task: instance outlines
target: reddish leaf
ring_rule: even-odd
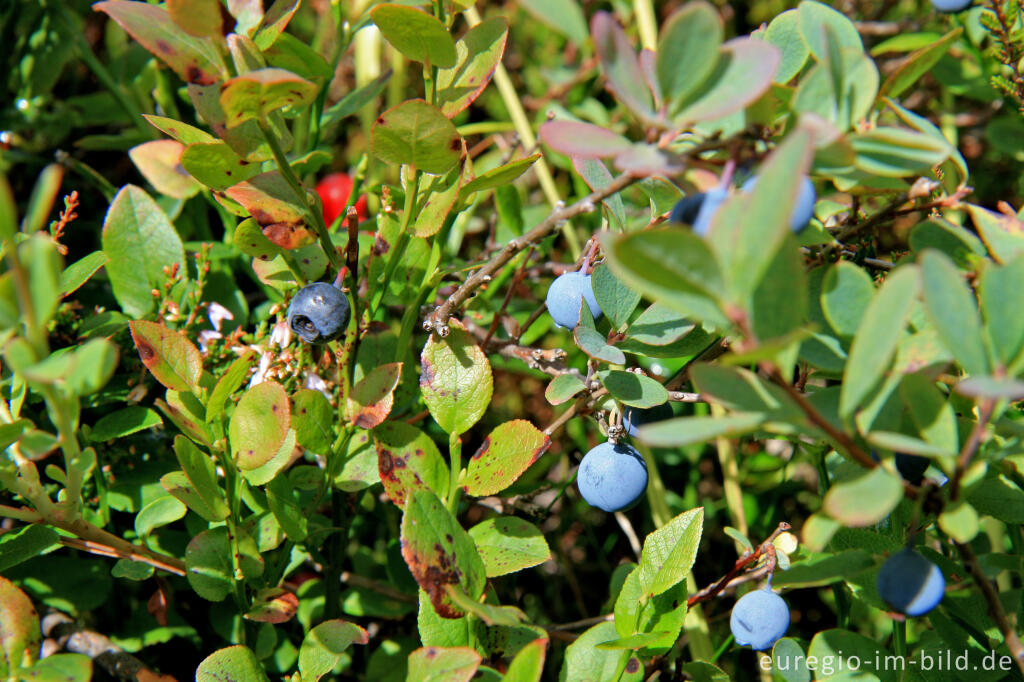
[[[471,459],[468,465],[466,484],[462,488],[468,493],[475,496],[484,496],[498,493],[510,485],[544,453],[550,445],[550,438],[526,420],[519,419],[504,423],[494,429]]]
[[[167,7],[173,21],[188,34],[198,37],[222,37],[223,20],[222,13],[222,7],[219,0],[167,0]]]
[[[225,124],[230,129],[250,120],[266,118],[270,113],[289,106],[300,106],[309,102],[316,96],[317,88],[315,84],[287,70],[276,68],[266,68],[249,72],[228,80],[221,88],[220,101],[221,106],[226,115]]]
[[[572,121],[550,121],[540,125],[539,134],[542,141],[556,151],[574,157],[595,159],[615,156],[630,149],[633,145],[628,139],[609,130],[592,124]]]
[[[453,647],[449,648],[433,647],[422,647],[412,652],[409,657],[410,680],[414,682],[429,680],[445,680],[449,682],[469,682],[474,676],[482,661],[481,655],[474,649],[467,647]]]
[[[285,250],[290,250],[303,247],[313,243],[316,239],[315,235],[303,225],[284,223],[273,223],[262,227],[262,234],[273,244]]]
[[[495,17],[483,21],[469,30],[456,44],[457,63],[451,68],[437,70],[437,100],[442,111],[449,119],[464,110],[479,97],[488,84],[504,53],[508,32],[508,21],[502,17]]]
[[[393,393],[400,380],[403,362],[397,362],[376,367],[353,387],[349,400],[349,418],[355,426],[365,429],[371,429],[382,423],[390,413],[393,403]]]
[[[243,206],[261,227],[278,224],[302,227],[305,213],[303,207],[299,205],[292,190],[279,172],[271,171],[257,176],[245,182],[240,183],[226,190],[225,194]]]
[[[610,13],[601,11],[594,14],[591,21],[591,32],[607,83],[609,90],[613,92],[618,100],[639,117],[649,120],[655,117],[652,106],[652,97],[633,47],[619,24]]]
[[[202,371],[202,358],[198,349],[181,333],[150,321],[133,321],[129,323],[132,336],[142,361],[157,380],[167,388],[178,391],[190,391],[198,387]]]
[[[399,507],[404,506],[411,491],[419,489],[443,490],[448,482],[449,470],[434,441],[420,430],[403,422],[385,422],[374,430],[374,442],[377,450],[379,475],[388,496]]]
[[[182,157],[185,146],[176,140],[153,140],[139,145],[129,150],[129,156],[142,174],[159,193],[178,199],[187,199],[199,192],[200,186],[182,165]]]
[[[284,623],[292,619],[296,614],[299,604],[296,595],[281,588],[266,588],[258,592],[254,601],[254,607],[243,616],[249,620],[274,624]]]

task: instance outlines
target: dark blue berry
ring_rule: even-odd
[[[906,548],[890,557],[883,565],[877,576],[877,592],[890,607],[909,616],[920,616],[930,611],[941,601],[945,591],[945,581],[942,573],[936,565],[912,549]]]
[[[342,337],[347,329],[351,314],[349,302],[343,292],[333,285],[321,282],[308,284],[296,294],[289,307],[287,319],[289,328],[305,341],[311,343],[324,343]]]
[[[670,222],[680,223],[688,225],[693,225],[695,221],[706,196],[704,193],[698,193],[681,198],[674,206],[669,217]]]

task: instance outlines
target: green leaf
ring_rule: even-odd
[[[978,291],[987,334],[992,341],[992,347],[1000,365],[1008,366],[1019,356],[1024,348],[1024,315],[1005,314],[1010,310],[1024,310],[1024,257],[1019,257],[1001,266],[991,265],[983,270],[980,277]]]
[[[178,461],[192,489],[205,503],[210,512],[209,517],[203,516],[209,521],[213,522],[225,519],[229,513],[225,495],[219,485],[214,462],[208,455],[197,448],[193,443],[183,436],[175,436],[174,448]]]
[[[638,440],[649,445],[659,447],[679,447],[708,441],[720,436],[733,437],[745,434],[757,429],[765,419],[765,415],[758,413],[735,413],[722,417],[684,417],[665,420],[652,424],[641,426],[638,430]]]
[[[390,413],[394,399],[394,392],[400,381],[403,363],[395,362],[376,367],[368,373],[352,388],[349,398],[349,418],[356,427],[364,429],[371,429],[382,423]]]
[[[185,147],[175,140],[154,140],[136,146],[129,150],[129,157],[146,179],[159,193],[178,199],[187,199],[198,193],[201,187],[187,171],[187,167],[182,162],[182,157]]]
[[[183,472],[173,471],[166,474],[160,478],[160,484],[172,497],[208,522],[214,522],[223,521],[229,514],[229,510],[222,500],[217,500],[222,504],[217,508],[211,506],[210,501],[201,496],[191,485],[190,481]]]
[[[486,410],[491,398],[493,387],[490,364],[486,356],[467,332],[459,326],[451,324],[449,336],[430,335],[421,356],[421,368],[420,385],[424,400],[431,414],[444,431],[450,434],[461,434],[474,425]]]
[[[483,191],[510,184],[528,170],[542,156],[539,152],[526,157],[502,165],[476,176],[460,188],[460,197],[469,197],[473,192]]]
[[[167,216],[145,191],[133,185],[127,185],[120,190],[111,203],[105,218],[101,239],[103,251],[109,258],[106,268],[115,297],[126,314],[136,317],[144,317],[155,309],[155,301],[151,292],[165,283],[164,267],[184,264],[184,250],[181,240]]]
[[[786,421],[797,421],[801,419],[801,413],[780,388],[767,383],[751,371],[741,368],[720,366],[715,364],[703,363],[693,366],[691,372],[694,388],[732,412],[765,413],[765,416]]]
[[[59,281],[60,297],[63,298],[74,292],[84,284],[102,267],[108,263],[110,259],[108,255],[102,251],[95,251],[68,266],[61,272]]]
[[[966,496],[967,500],[979,513],[990,516],[1009,524],[1017,524],[1024,523],[1024,492],[1019,488],[1002,476],[986,479],[971,489]]]
[[[410,165],[418,170],[437,175],[445,174],[454,167],[463,156],[464,142],[452,123],[440,110],[423,100],[415,99],[406,101],[386,111],[377,118],[371,133],[371,150],[375,156],[386,163]]]
[[[201,38],[208,37],[222,38],[222,22],[221,5],[218,0],[168,0],[167,5],[170,16],[175,23],[188,34]]]
[[[629,655],[620,651],[600,649],[596,648],[598,644],[618,638],[615,626],[613,622],[603,622],[588,629],[566,648],[560,679],[565,681],[586,680],[611,680],[616,679],[622,682],[638,682],[644,678],[644,670],[638,659],[631,657],[630,662],[635,661],[635,665],[625,664],[625,668],[633,672],[621,672],[622,663]]]
[[[608,267],[602,264],[594,268],[592,275],[594,294],[603,313],[612,321],[615,326],[620,328],[626,324],[641,298],[640,294],[628,288],[613,275]]]
[[[238,390],[248,377],[248,373],[256,356],[253,351],[247,351],[232,362],[228,368],[218,380],[206,403],[206,415],[207,423],[213,423],[222,415],[225,405],[231,396]]]
[[[856,332],[876,290],[872,280],[865,270],[847,261],[840,261],[828,270],[822,283],[821,300],[822,311],[831,326],[840,337],[852,338]]]
[[[774,574],[772,581],[774,585],[796,588],[815,587],[827,585],[856,575],[874,566],[874,560],[869,553],[861,549],[851,549],[832,553],[811,555],[792,562],[789,569]]]
[[[87,682],[92,679],[93,664],[88,655],[77,653],[59,653],[38,661],[28,670],[23,670],[20,679],[32,682]]]
[[[457,62],[456,46],[444,24],[432,15],[410,6],[384,3],[376,6],[370,13],[371,19],[391,45],[399,52],[414,61],[424,63],[434,67],[449,68],[454,67]]]
[[[460,187],[462,179],[462,167],[456,166],[447,175],[439,176],[424,175],[420,177],[418,195],[421,199],[421,204],[411,228],[413,233],[419,237],[428,237],[432,236],[441,230],[445,223],[460,194]]]
[[[268,66],[287,70],[315,83],[321,88],[333,76],[330,64],[312,47],[290,33],[282,33],[270,48],[264,51],[263,55],[266,59]]]
[[[227,196],[242,205],[262,228],[271,225],[282,224],[296,228],[303,228],[306,214],[304,206],[299,203],[294,193],[282,175],[277,171],[271,171],[254,176],[250,180],[239,183],[224,191]]]
[[[501,424],[492,431],[468,463],[463,490],[473,496],[482,497],[499,493],[517,480],[550,446],[550,438],[526,420],[517,419]]]
[[[658,40],[656,64],[657,79],[670,112],[676,112],[709,78],[719,63],[719,55],[724,33],[722,20],[717,10],[706,2],[690,2],[674,13],[663,26]]]
[[[29,560],[41,554],[59,546],[59,537],[53,529],[47,526],[32,524],[8,531],[0,536],[0,571],[5,572],[12,567]],[[3,586],[0,582],[0,592],[4,591]],[[4,636],[0,634],[0,643]],[[4,631],[0,625],[0,633]],[[6,645],[2,647],[6,651]]]
[[[867,173],[885,177],[899,178],[925,172],[934,166],[939,165],[948,158],[950,151],[948,143],[939,141],[928,135],[904,128],[888,127],[877,127],[870,130],[851,134],[849,139],[857,155],[854,163],[856,168]]]
[[[221,601],[233,591],[235,577],[232,559],[232,547],[227,526],[219,526],[199,533],[189,543],[185,551],[186,576],[191,587],[201,597],[209,601]],[[239,560],[243,575],[255,577],[263,572],[263,563],[256,545],[251,536],[240,531],[238,539],[240,556]]]
[[[668,399],[668,392],[661,383],[649,377],[636,373],[618,370],[611,370],[598,372],[598,377],[609,393],[621,403],[643,409],[649,408],[664,404]]]
[[[776,642],[772,649],[773,664],[772,669],[772,682],[811,682],[812,676],[811,670],[807,666],[806,655],[800,644],[792,638],[784,637]]]
[[[229,424],[229,437],[233,457],[241,470],[252,470],[263,465],[272,459],[284,442],[290,426],[290,407],[287,395],[281,385],[272,381],[265,381],[247,390],[238,402]]]
[[[10,580],[0,575],[0,651],[3,655],[0,659],[0,665],[10,666],[9,672],[13,673],[21,668],[28,668],[37,660],[41,638],[39,617],[30,598]]]
[[[555,31],[567,37],[578,46],[583,45],[589,38],[586,21],[582,7],[578,0],[523,0],[520,4],[535,17]]]
[[[191,36],[175,25],[167,9],[146,3],[123,0],[106,0],[93,5],[94,10],[104,12],[149,51],[163,61],[186,83],[211,86],[226,74],[226,68],[220,55],[213,42]]]
[[[316,389],[301,389],[292,396],[291,417],[291,425],[295,429],[297,444],[317,454],[327,455],[333,442],[335,413],[327,398]]]
[[[717,305],[724,288],[718,262],[703,239],[684,228],[658,228],[630,233],[617,237],[609,235],[602,240],[609,267],[619,279],[642,294],[683,314],[719,327],[729,328],[730,324]]]
[[[243,469],[241,472],[244,478],[253,486],[263,485],[274,479],[281,470],[292,461],[295,447],[295,434],[294,429],[288,429],[284,441],[275,454],[265,463],[253,469]]]
[[[265,119],[270,113],[288,107],[299,108],[311,102],[319,90],[315,84],[291,72],[277,68],[265,68],[248,72],[228,80],[223,84],[220,96],[220,104],[226,115],[225,125],[229,128],[234,128],[245,121]]]
[[[1024,224],[1018,218],[990,211],[978,206],[968,205],[967,207],[977,232],[994,260],[998,263],[1007,263],[1024,253]]]
[[[516,572],[541,564],[551,558],[551,552],[541,531],[527,521],[511,516],[505,516],[488,519],[472,527],[469,532],[485,568],[486,576],[491,578]]]
[[[154,499],[143,507],[136,516],[134,524],[135,532],[139,537],[144,538],[157,528],[167,525],[184,517],[187,511],[186,506],[172,495],[164,495]]]
[[[864,472],[860,472],[852,479],[834,483],[825,496],[823,502],[823,510],[832,518],[850,527],[862,527],[878,523],[887,516],[899,503],[904,497],[903,480],[879,466]]]
[[[469,682],[475,675],[482,661],[481,655],[472,648],[466,647],[441,648],[436,647],[422,647],[412,652],[409,657],[409,674],[406,682]]]
[[[298,654],[298,667],[303,680],[310,680],[315,682],[332,671],[337,665],[346,649],[353,644],[368,644],[369,635],[362,627],[339,619],[334,619],[323,622],[312,628],[304,638]]]
[[[119,559],[111,569],[111,576],[115,578],[122,578],[135,581],[140,581],[149,579],[154,574],[154,567],[150,565],[126,559]]]
[[[242,221],[236,226],[233,238],[233,242],[242,253],[262,261],[271,261],[282,253],[283,249],[272,242],[265,236],[259,224],[252,217]]]
[[[955,388],[957,393],[975,398],[1006,399],[1013,401],[1024,398],[1024,381],[1015,380],[1004,377],[974,376],[959,382]]]
[[[678,515],[664,526],[648,535],[644,543],[638,573],[639,584],[643,593],[649,597],[658,595],[668,590],[684,579],[696,560],[696,554],[702,532],[702,526],[704,518],[702,506]]]
[[[802,70],[810,54],[810,50],[799,29],[799,10],[792,9],[783,12],[775,16],[769,24],[764,36],[767,41],[779,48],[782,54],[782,60],[775,77],[775,82],[781,84],[787,83]]]
[[[408,498],[401,524],[402,554],[413,576],[422,589],[428,594],[432,605],[437,614],[444,618],[456,618],[463,615],[463,610],[455,606],[445,589],[445,585],[460,585],[471,599],[478,599],[483,592],[486,580],[485,568],[476,550],[472,539],[434,493],[427,490],[413,490]]]
[[[976,537],[980,529],[978,515],[975,509],[968,503],[963,500],[958,500],[944,508],[938,519],[939,528],[956,541],[962,543],[968,543]]]
[[[188,89],[189,96],[197,112],[208,126],[242,158],[250,162],[261,162],[273,158],[273,153],[266,139],[256,121],[248,121],[230,129],[227,126],[227,115],[221,106],[219,84],[208,86],[191,85]],[[281,115],[276,113],[269,115],[267,122],[285,152],[289,151],[294,141]]]
[[[962,272],[945,256],[938,251],[928,250],[923,253],[920,260],[925,307],[944,344],[957,360],[958,364],[971,375],[985,375],[989,373],[989,362],[981,335],[981,321],[973,293],[964,281]]]
[[[541,638],[533,641],[523,647],[511,661],[505,674],[502,678],[502,682],[539,682],[542,676],[548,642],[547,638]]]
[[[170,118],[148,114],[142,116],[152,125],[177,141],[185,145],[200,143],[215,143],[217,138],[202,130],[190,125]]]
[[[915,51],[906,57],[893,72],[888,75],[880,90],[879,97],[897,97],[933,68],[946,53],[963,32],[963,27],[957,27],[942,37]]]
[[[740,111],[761,97],[771,85],[781,61],[781,53],[773,44],[750,38],[737,38],[719,47],[719,59],[712,73],[704,82],[703,86],[682,101],[679,113],[673,117],[673,122],[679,125],[690,123],[717,120]]]
[[[358,112],[375,99],[383,92],[393,72],[389,70],[377,78],[356,89],[349,92],[340,100],[325,111],[321,117],[320,122],[321,129],[325,129],[349,116]]]
[[[588,159],[573,157],[573,166],[593,192],[602,191],[612,183],[614,178],[604,162],[594,159]],[[601,200],[617,223],[620,229],[625,227],[626,223],[625,207],[621,194],[617,192]]]
[[[953,455],[960,450],[956,413],[944,394],[937,388],[933,380],[921,373],[914,373],[904,376],[899,387],[900,395],[918,432],[926,442]]]
[[[833,629],[817,633],[811,641],[808,651],[808,658],[814,657],[819,661],[827,660],[832,662],[834,669],[848,671],[860,668],[863,662],[876,660],[884,661],[890,652],[881,648],[875,640],[847,630]],[[892,671],[886,671],[883,665],[871,670],[884,682],[895,682],[900,677]]]
[[[508,32],[508,21],[503,17],[493,17],[482,21],[468,31],[455,43],[456,61],[451,67],[438,70],[436,80],[436,100],[442,113],[452,119],[476,100],[487,86],[504,53]]]
[[[284,31],[293,16],[299,7],[301,0],[275,0],[274,2],[262,17],[253,40],[258,48],[265,51],[275,44],[278,38]]]
[[[180,156],[180,164],[194,178],[211,189],[222,191],[261,173],[260,165],[243,160],[225,142],[218,142],[190,144]]]
[[[157,380],[166,387],[179,392],[184,391],[197,390],[202,373],[202,357],[197,348],[180,332],[166,327],[157,323],[144,320],[136,320],[129,323],[133,340],[143,363]]]
[[[586,385],[581,377],[575,374],[562,374],[557,376],[550,382],[545,390],[545,397],[552,405],[556,405],[564,403],[585,389]]]
[[[646,593],[641,582],[640,568],[635,568],[627,576],[615,601],[614,608],[615,627],[619,637],[619,644],[631,649],[638,643],[644,650],[643,654],[656,655],[666,653],[678,638],[687,612],[687,592],[685,582],[680,582],[659,595],[651,597]],[[632,642],[622,641],[638,634],[652,635],[658,636],[638,638]]]
[[[895,353],[919,287],[920,275],[916,266],[907,265],[892,271],[865,311],[851,346],[841,391],[839,411],[841,417],[846,419],[853,415],[885,373]]]
[[[831,7],[813,0],[803,0],[798,7],[798,19],[800,32],[809,50],[819,61],[828,59],[830,54],[830,39],[835,41],[835,49],[852,48],[858,51],[864,51],[860,36],[852,22],[841,13]]]
[[[608,344],[603,334],[581,324],[573,330],[573,336],[577,346],[590,357],[597,360],[617,365],[625,365],[626,358],[622,351],[615,347]],[[583,309],[587,309],[587,305],[583,305]]]
[[[804,326],[807,321],[808,298],[806,268],[796,237],[789,233],[785,233],[780,247],[769,262],[764,274],[752,293],[749,311],[751,326],[763,349],[768,350],[774,343],[784,348],[778,351],[779,356],[786,353],[792,342],[805,333]]]
[[[243,645],[235,645],[218,650],[203,660],[196,671],[196,682],[264,682],[268,680],[267,676],[252,650]]]
[[[613,15],[607,12],[599,11],[592,16],[590,28],[593,41],[606,81],[606,87],[615,95],[616,99],[638,116],[648,120],[654,117],[652,94],[646,83],[634,48]]]
[[[445,590],[454,604],[468,613],[474,615],[487,626],[504,626],[515,627],[527,620],[526,614],[519,608],[512,606],[500,606],[470,598],[464,591],[456,585],[445,585]]]
[[[640,314],[629,326],[627,332],[627,340],[633,341],[647,345],[660,346],[667,346],[686,336],[695,330],[695,324],[685,316],[660,303],[654,303]]]
[[[437,446],[429,436],[413,426],[398,421],[381,423],[373,432],[379,478],[389,498],[399,507],[404,507],[412,491],[419,489],[446,491],[449,477],[449,470]]]

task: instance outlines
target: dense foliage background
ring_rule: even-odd
[[[0,104],[0,340],[3,344],[0,411],[0,672],[14,679],[193,679],[384,679],[850,679],[851,656],[862,664],[858,680],[1020,678],[1024,580],[1022,409],[1024,386],[1024,184],[1024,18],[1016,1],[992,0],[949,15],[917,2],[688,3],[539,1],[366,4],[312,0],[43,1],[0,4],[0,70],[7,82]],[[587,505],[573,481],[583,453],[621,432],[622,411],[668,404],[675,416],[622,438],[642,451],[650,479],[639,506],[612,514]],[[896,614],[875,588],[879,567],[908,543],[943,571],[947,594],[923,617]],[[348,292],[353,318],[344,339],[314,347],[287,330],[288,305],[303,284],[334,281]],[[770,575],[792,613],[787,635],[765,654],[735,645],[728,623],[733,603]],[[552,279],[580,267],[589,272],[604,315],[561,330],[542,307]],[[678,199],[742,182],[757,172],[753,191],[731,190],[703,236],[667,218]],[[348,175],[350,211],[326,220],[316,182],[334,172]],[[788,225],[801,176],[813,179],[818,197],[811,225],[795,234]],[[897,469],[897,453],[928,458],[925,474]],[[905,670],[879,668],[885,656],[905,657]]]

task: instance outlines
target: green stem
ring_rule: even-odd
[[[325,593],[324,621],[338,618],[341,614],[340,593],[340,578],[342,565],[342,551],[344,547],[342,529],[344,520],[341,509],[343,498],[340,492],[332,489],[331,502],[331,534],[326,545],[326,563],[324,571]]]
[[[893,628],[893,645],[896,656],[901,659],[905,659],[907,654],[906,627],[906,620],[892,620]]]
[[[323,219],[323,215],[309,202],[307,194],[289,162],[276,136],[264,119],[258,119],[257,123],[273,154],[283,177],[291,188],[304,209],[335,272],[340,270],[343,263],[340,255],[334,246]]]
[[[637,22],[637,25],[642,47],[656,52],[657,46],[657,24],[654,9],[651,0],[634,0],[634,10]]]
[[[461,441],[457,434],[451,433],[449,440],[450,470],[450,475],[449,492],[447,502],[447,507],[452,514],[456,513],[460,496],[459,479],[461,468]]]
[[[409,228],[417,196],[419,172],[414,170],[407,172],[407,181],[405,189],[405,199],[403,213],[398,242],[393,252],[390,256],[382,278],[378,281],[370,307],[370,319],[372,320],[377,312],[398,264],[401,260],[409,240]]]
[[[66,502],[76,510],[81,510],[83,481],[80,465],[81,449],[76,436],[72,418],[69,412],[69,407],[53,387],[40,387],[49,410],[54,419],[60,439],[62,452],[64,457],[66,480]]]

